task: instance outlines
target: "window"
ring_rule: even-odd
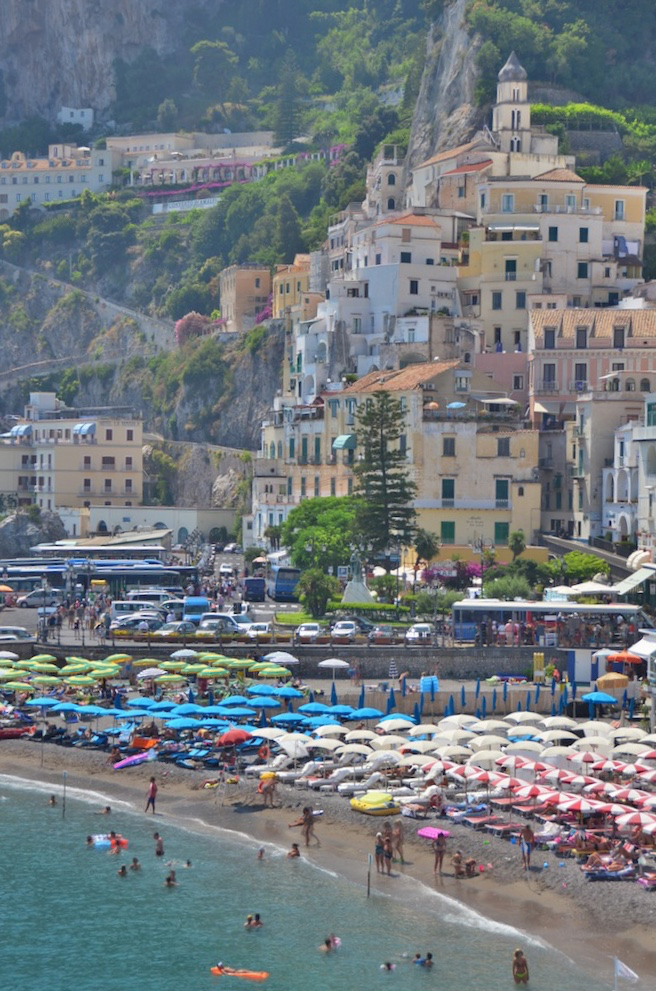
[[[109,428],[105,430],[105,440],[108,441],[112,441],[113,439],[113,429]]]
[[[462,185],[458,187],[458,197],[460,198],[464,198],[465,196],[465,187],[466,186]]]
[[[125,482],[125,494],[132,494],[133,489],[132,488],[132,480],[130,479],[126,479]]]
[[[523,390],[524,386],[524,375],[513,375],[513,390]]]
[[[498,311],[502,309],[502,291],[492,291],[492,308],[494,311]]]
[[[587,363],[575,363],[575,373],[576,391],[583,391],[587,386]]]
[[[125,458],[125,470],[127,471],[131,471],[133,467],[133,459],[130,455]]]
[[[362,324],[361,317],[355,316],[353,319],[353,334],[362,334]]]
[[[419,295],[419,281],[410,279],[410,286],[409,291],[410,295]]]
[[[577,204],[576,200],[576,196],[572,194],[567,194],[565,197],[565,204],[568,210],[571,209],[575,209]]]
[[[522,310],[526,309],[526,291],[516,291],[516,310]]]
[[[287,480],[287,497],[291,497],[293,493],[293,481],[292,477],[288,477]]]
[[[501,337],[501,326],[494,326],[494,342],[497,350],[501,350],[501,346],[502,342]]]
[[[509,535],[509,523],[505,522],[496,522],[494,525],[494,543],[498,546],[507,546]]]
[[[501,201],[501,211],[505,213],[512,213],[514,209],[514,194],[502,194]]]
[[[412,256],[411,252],[407,251],[402,251],[400,254],[400,262],[403,264],[410,264],[412,260]]]
[[[133,429],[127,429],[126,434],[126,440],[131,443],[134,439],[134,433]]]
[[[261,283],[261,281],[259,277],[256,277],[255,280],[255,288],[258,288],[259,290]]]
[[[396,177],[394,173],[390,173],[388,176],[387,180],[387,184],[390,186],[394,186],[396,183]]]
[[[523,486],[519,486],[517,492],[518,497],[523,497],[524,495],[524,488]]]
[[[331,477],[330,482],[330,493],[331,497],[335,497],[336,495],[336,479],[335,477]]]
[[[87,470],[91,469],[91,457],[89,456],[85,456],[84,458],[84,462],[83,466],[85,470]]]
[[[516,259],[505,259],[505,281],[516,281],[517,273],[517,264]]]
[[[539,206],[543,209],[547,209],[548,207],[549,199],[548,194],[542,193],[538,197]]]
[[[412,234],[411,228],[407,228],[403,227],[401,234],[401,239],[403,243],[410,243]]]
[[[558,226],[549,226],[548,231],[548,242],[558,242]]]
[[[456,457],[456,437],[443,437],[442,454],[443,457]],[[656,406],[653,407],[656,411]]]
[[[380,266],[382,261],[382,257],[381,253],[376,253],[375,258],[375,263],[378,267],[379,264]]]
[[[89,478],[84,478],[83,481],[83,489],[85,493],[89,493],[91,490],[91,479]]]
[[[443,478],[441,485],[442,508],[453,507],[455,496],[455,479],[451,478]]]
[[[497,439],[497,457],[506,457],[510,456],[510,437],[501,437]]]
[[[455,522],[451,521],[441,521],[440,526],[440,535],[441,543],[445,545],[451,545],[455,544]]]
[[[614,210],[614,219],[616,220],[623,221],[625,218],[625,201],[621,200],[616,200]]]
[[[111,492],[112,488],[112,479],[104,479],[104,492],[106,493]]]
[[[314,497],[317,498],[320,496],[320,476],[314,476]]]
[[[650,392],[650,380],[645,378],[641,380],[640,385],[640,392]]]
[[[307,493],[306,492],[306,479],[303,475],[301,478],[301,498],[305,498]]]
[[[620,327],[615,327],[613,330],[613,348],[624,348],[625,344],[625,329]]]
[[[290,437],[289,440],[289,459],[292,460],[295,458],[295,437]]]
[[[577,349],[587,349],[587,328],[583,327],[577,327],[576,330],[576,345]]]
[[[485,192],[481,192],[480,195],[480,207],[482,211],[485,208],[486,204],[486,196]]]
[[[588,262],[578,262],[577,267],[577,279],[588,279]]]
[[[506,479],[495,479],[495,498],[496,508],[508,508],[509,502],[509,481]]]
[[[545,328],[544,337],[544,348],[550,350],[555,349],[555,337],[556,333],[555,328]]]
[[[589,229],[586,227],[580,227],[579,230],[579,243],[588,243],[589,239]]]
[[[349,477],[347,481],[347,493],[349,496],[353,494],[353,478]]]
[[[468,375],[462,375],[456,374],[455,383],[455,388],[456,392],[469,392],[470,379]]]
[[[399,438],[399,450],[401,454],[406,454],[407,450],[407,434],[401,434]]]

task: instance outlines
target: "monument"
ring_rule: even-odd
[[[354,551],[350,559],[351,577],[345,588],[342,599],[342,604],[356,604],[369,603],[374,601],[372,594],[366,586],[364,579],[361,561],[357,551]]]

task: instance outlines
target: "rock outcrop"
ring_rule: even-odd
[[[65,528],[59,516],[51,512],[43,511],[39,522],[35,523],[27,513],[18,512],[8,516],[0,522],[0,558],[30,557],[32,553],[30,548],[42,542],[52,542],[63,539],[67,536]]]
[[[468,33],[465,22],[465,15],[468,0],[456,0],[446,7],[441,17],[432,27],[428,37],[425,67],[411,131],[406,166],[409,169],[442,150],[465,143],[483,122],[483,114],[475,104],[474,93],[477,77],[475,59],[481,41]]]

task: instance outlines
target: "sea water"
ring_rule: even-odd
[[[60,788],[56,807],[47,805],[51,788],[0,775],[0,968],[4,986],[33,991],[188,991],[220,990],[252,983],[211,976],[210,968],[220,960],[233,967],[269,972],[268,991],[351,991],[402,985],[404,989],[434,988],[443,991],[499,991],[513,986],[510,974],[513,949],[521,945],[530,963],[532,991],[598,991],[608,987],[592,979],[556,950],[515,929],[487,919],[420,884],[404,878],[389,879],[390,895],[375,893],[367,899],[366,887],[302,861],[287,861],[284,850],[266,845],[264,859],[257,860],[258,843],[241,835],[217,829],[199,831],[112,801],[111,816],[95,814],[107,801],[102,795],[68,789],[64,815]],[[129,849],[118,856],[86,847],[86,835],[107,832],[111,827],[129,839]],[[342,948],[326,956],[317,949],[330,932],[342,937]],[[435,967],[427,971],[410,963],[415,953],[433,952]],[[260,913],[265,926],[255,931],[243,930],[246,914]],[[117,869],[137,856],[143,869],[119,878]],[[179,886],[164,887],[169,859],[174,861]],[[155,858],[153,832],[157,829],[164,839],[165,857]],[[380,964],[388,960],[397,964],[394,973],[381,972]]]

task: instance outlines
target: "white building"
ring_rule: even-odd
[[[76,124],[81,126],[84,131],[89,131],[93,127],[94,119],[94,110],[90,108],[74,108],[62,106],[57,115],[57,121],[61,124]]]

